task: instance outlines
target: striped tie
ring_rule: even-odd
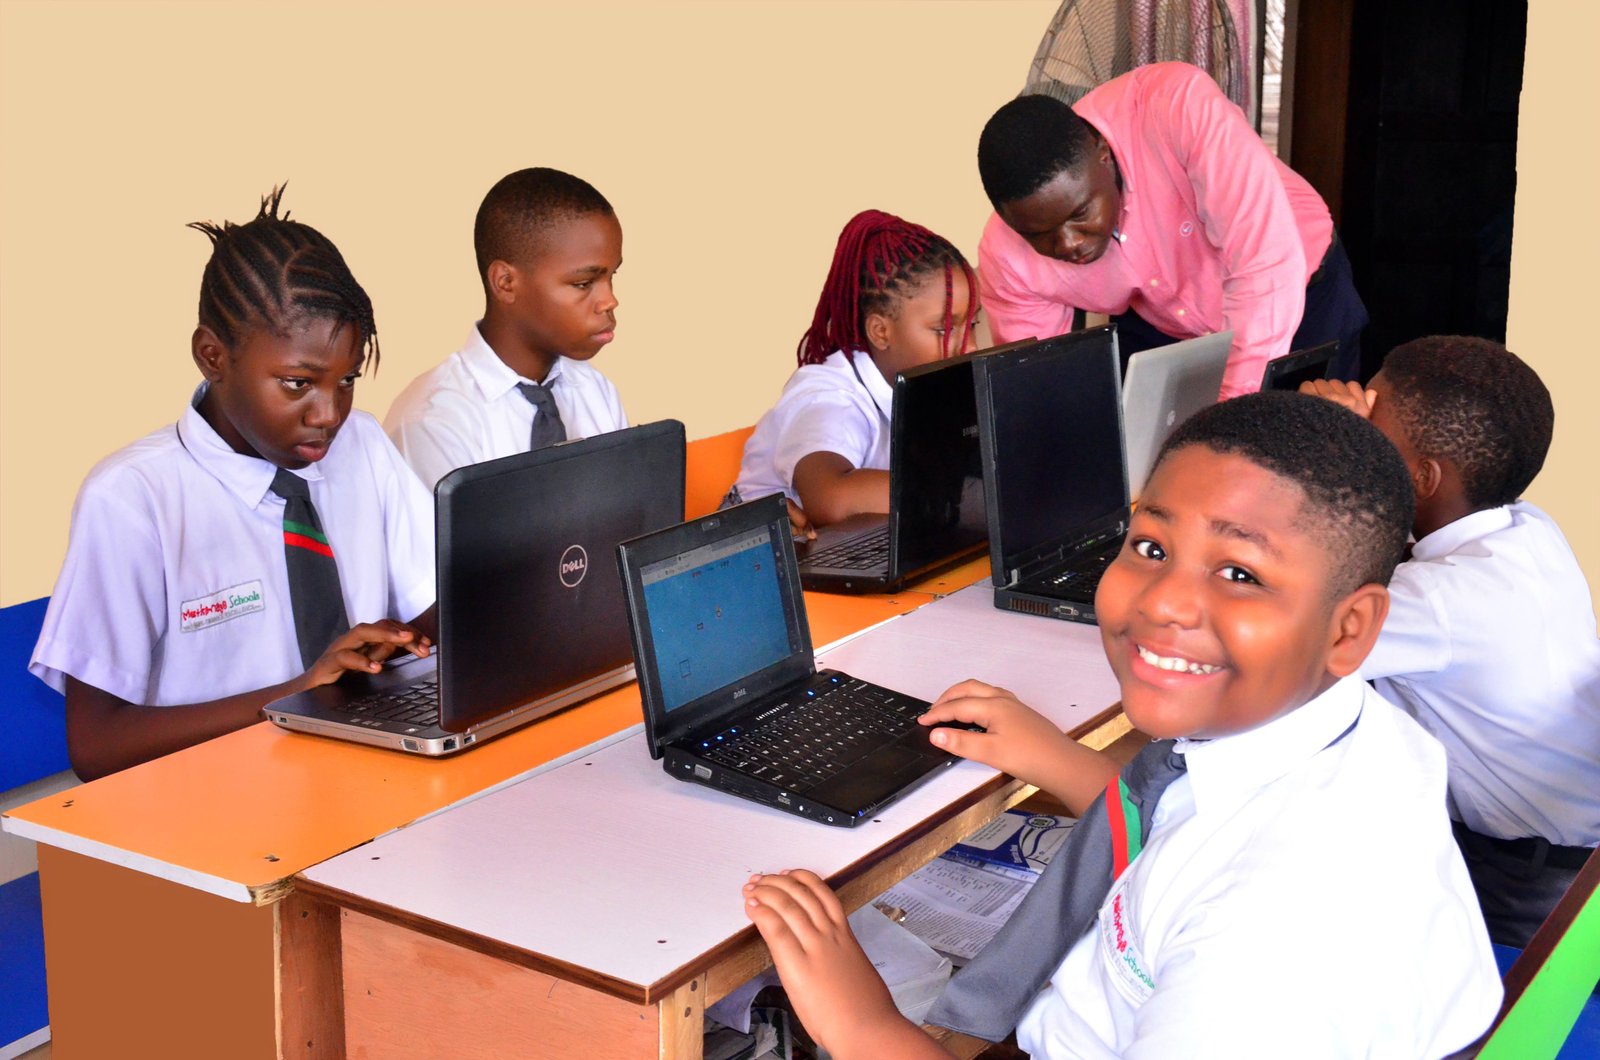
[[[272,484],[272,491],[285,500],[283,536],[291,604],[302,663],[308,670],[335,639],[351,628],[345,612],[336,560],[310,498],[307,482],[287,470],[277,469]]]

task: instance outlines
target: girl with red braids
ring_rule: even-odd
[[[889,453],[893,379],[902,370],[972,350],[978,288],[970,265],[949,241],[922,227],[878,210],[859,213],[843,229],[811,326],[798,344],[798,370],[790,377],[775,407],[762,418],[746,445],[732,501],[749,500],[780,492],[802,507],[813,525],[823,526],[863,512],[887,513],[889,505]]]

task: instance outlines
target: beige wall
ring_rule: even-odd
[[[616,205],[625,230],[619,337],[595,362],[617,383],[634,422],[677,416],[694,438],[754,422],[786,379],[843,221],[862,207],[888,208],[943,232],[971,255],[987,211],[974,165],[975,134],[991,111],[1019,89],[1055,1],[903,3],[363,3],[39,2],[0,0],[0,605],[49,594],[64,549],[70,506],[83,474],[111,450],[177,417],[197,377],[187,352],[207,240],[182,226],[193,219],[246,219],[271,183],[289,179],[288,208],[335,240],[374,299],[384,351],[382,370],[359,386],[357,405],[380,416],[403,384],[455,348],[483,307],[471,251],[471,219],[484,192],[506,171],[542,163],[592,180]]]
[[[986,211],[972,160],[976,132],[993,108],[1017,90],[1056,0],[916,3],[244,3],[0,0],[0,605],[49,593],[64,547],[70,503],[83,474],[105,453],[175,417],[196,377],[186,349],[207,242],[184,221],[247,217],[268,185],[289,178],[288,207],[332,236],[375,299],[385,352],[383,371],[362,383],[357,403],[380,416],[401,385],[455,347],[481,307],[470,247],[470,220],[482,193],[505,171],[535,163],[567,168],[595,182],[616,204],[626,232],[619,339],[596,363],[617,382],[635,422],[676,415],[694,438],[753,422],[784,381],[841,222],[867,205],[895,210],[945,233],[971,254]],[[1586,408],[1600,376],[1577,315],[1595,270],[1579,252],[1600,245],[1592,199],[1595,163],[1595,74],[1584,43],[1600,38],[1595,7],[1533,0],[1522,122],[1511,309],[1511,344],[1536,364],[1558,393],[1557,448],[1532,495],[1560,517],[1593,579],[1600,568],[1600,506],[1587,463],[1600,441],[1600,418]]]
[[[1593,325],[1600,244],[1600,211],[1595,207],[1600,180],[1600,75],[1592,45],[1600,36],[1600,5],[1533,0],[1530,8],[1518,137],[1518,181],[1513,240],[1508,345],[1537,369],[1552,392],[1556,409],[1556,432],[1551,454],[1528,496],[1557,518],[1578,556],[1595,597],[1600,600],[1600,458],[1600,343]]]

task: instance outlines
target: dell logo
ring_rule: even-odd
[[[587,554],[582,546],[574,544],[562,554],[559,565],[559,576],[563,585],[569,588],[574,588],[585,578],[587,567]]]
[[[734,701],[747,696],[747,688],[739,688],[734,691],[732,697]]]

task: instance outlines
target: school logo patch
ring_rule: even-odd
[[[1183,237],[1188,237],[1192,235],[1195,226],[1192,221],[1185,220],[1179,227],[1179,234]]]
[[[1149,999],[1155,989],[1155,983],[1134,934],[1126,887],[1121,886],[1115,889],[1109,901],[1102,907],[1099,917],[1099,928],[1102,958],[1110,972],[1113,983],[1129,1002],[1138,1005]]]
[[[208,595],[183,602],[180,606],[180,631],[184,633],[197,631],[232,619],[264,610],[265,604],[261,580],[253,580]]]

